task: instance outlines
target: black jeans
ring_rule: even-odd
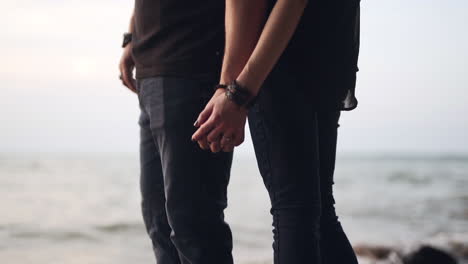
[[[201,80],[164,77],[140,79],[137,85],[141,111],[139,123],[141,128],[140,159],[141,163],[141,186],[143,218],[150,238],[151,238],[157,264],[232,264],[232,239],[231,230],[224,220],[224,210],[227,205],[227,188],[232,160],[232,153],[222,153],[214,154],[200,149],[196,143],[191,141],[191,136],[195,131],[193,123],[212,95],[213,80]]]
[[[274,264],[357,264],[357,259],[336,215],[332,190],[336,151],[338,121],[340,115],[340,111],[316,112],[308,101],[309,96],[292,75],[285,74],[280,76],[274,74],[265,83],[258,100],[249,113],[249,123],[259,168],[270,197],[272,206],[274,243]]]

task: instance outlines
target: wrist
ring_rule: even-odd
[[[258,95],[259,89],[256,87],[260,87],[255,82],[246,78],[244,74],[241,73],[237,79],[236,80],[237,83],[242,87],[248,91],[252,98],[254,98]]]
[[[123,48],[123,51],[124,57],[128,58],[132,58],[132,46],[133,45],[129,44],[127,46]]]
[[[132,43],[128,43],[124,48],[123,46],[123,50],[126,51],[130,52],[132,49],[132,45],[133,47]]]
[[[223,67],[220,78],[220,83],[223,84],[229,84],[233,82],[236,78],[238,75],[234,69],[231,69],[228,67],[225,68],[224,64]]]
[[[219,89],[226,89],[228,85],[222,82],[219,82],[221,83],[215,85],[214,89],[215,91]]]
[[[228,85],[225,91],[225,95],[227,99],[233,102],[240,107],[245,109],[249,109],[253,104],[255,101],[256,96],[253,96],[248,89],[240,84],[235,80]]]
[[[214,95],[217,95],[225,93],[226,89],[227,89],[227,85],[222,83],[215,85],[213,91],[214,89]]]
[[[122,48],[127,48],[132,42],[133,38],[133,34],[131,33],[124,33],[123,37]]]

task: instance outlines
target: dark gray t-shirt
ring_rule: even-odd
[[[224,14],[225,0],[204,0],[200,1],[190,0],[135,0],[135,23],[133,45],[133,56],[136,63],[136,77],[141,78],[158,76],[163,75],[187,77],[197,75],[215,74],[221,69],[222,52],[224,45]]]

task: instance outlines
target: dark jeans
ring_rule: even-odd
[[[232,153],[222,153],[214,154],[200,149],[196,143],[191,141],[191,136],[195,131],[193,123],[210,98],[214,81],[163,77],[140,79],[137,85],[141,111],[139,123],[141,128],[141,142],[140,147],[142,210],[145,224],[152,242],[157,264],[232,264],[232,236],[229,226],[225,223],[223,212],[227,205],[227,188],[232,160]]]
[[[332,190],[336,151],[338,121],[340,115],[340,111],[326,112],[317,112],[310,106],[308,92],[296,82],[294,76],[272,76],[265,83],[258,100],[249,113],[249,123],[258,163],[260,171],[269,194],[272,206],[274,243],[274,264],[357,264],[357,259],[336,215]]]

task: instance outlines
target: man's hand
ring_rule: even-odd
[[[202,149],[209,149],[215,153],[220,151],[231,152],[235,146],[239,146],[244,140],[244,131],[247,114],[247,110],[240,107],[225,97],[225,89],[218,89],[199,116],[195,124],[195,126],[199,127],[192,137],[192,141],[197,141]]]
[[[124,51],[121,59],[119,65],[120,74],[120,78],[123,84],[124,85],[129,89],[134,92],[137,93],[136,86],[136,81],[133,76],[133,70],[135,66],[135,65],[131,52],[131,48],[132,46],[130,42],[124,49]]]

